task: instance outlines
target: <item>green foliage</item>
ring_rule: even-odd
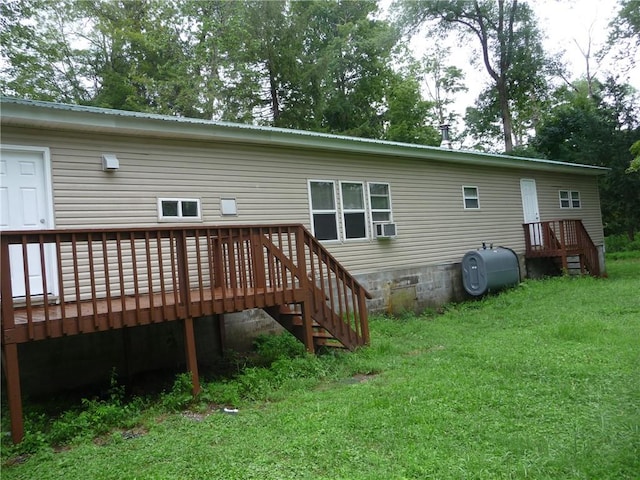
[[[186,408],[194,402],[192,391],[193,386],[191,373],[183,373],[176,376],[172,389],[161,396],[161,401],[164,408],[170,411],[178,411]]]
[[[306,355],[306,351],[304,346],[301,342],[288,332],[284,332],[278,335],[266,334],[258,336],[254,341],[254,347],[257,353],[265,364],[269,365],[273,364],[276,360],[286,358],[292,359]]]
[[[575,83],[573,90],[565,86],[556,92],[556,102],[540,120],[532,146],[536,150],[551,159],[609,167],[611,171],[601,179],[600,185],[604,227],[607,234],[626,233],[631,239],[640,226],[640,176],[626,173],[631,160],[630,146],[640,140],[640,118],[633,108],[638,102],[637,93],[627,85],[619,85],[611,77],[604,84],[596,81],[589,84],[585,81]]]
[[[526,3],[514,1],[504,2],[482,1],[471,2],[455,0],[433,2],[428,0],[408,0],[396,2],[396,8],[399,12],[400,23],[406,31],[415,30],[418,26],[435,22],[436,28],[429,33],[435,36],[439,32],[455,32],[465,39],[472,39],[479,42],[477,46],[485,68],[491,79],[491,86],[484,92],[475,107],[481,114],[471,113],[466,120],[478,137],[500,133],[504,142],[506,152],[510,152],[514,146],[522,143],[527,131],[531,126],[536,113],[540,111],[548,91],[547,74],[552,64],[543,51],[540,32],[530,6]]]
[[[640,9],[637,0],[619,0],[619,9],[611,24],[612,28],[609,39],[610,43],[618,42],[623,39],[628,39],[637,46],[640,46]]]
[[[631,161],[629,167],[626,171],[626,173],[631,173],[640,172],[640,139],[631,146],[629,150],[634,157]]]
[[[2,72],[3,94],[28,98],[94,105],[101,107],[286,127],[374,138],[384,138],[387,111],[391,111],[394,124],[419,124],[418,134],[405,134],[417,142],[434,133],[425,127],[421,107],[414,108],[422,118],[399,119],[403,112],[389,103],[398,74],[392,70],[392,52],[400,37],[389,23],[376,17],[377,2],[365,0],[338,2],[331,0],[304,2],[243,0],[233,2],[218,0],[199,2],[189,0],[145,1],[27,0],[23,2],[10,1],[1,6],[3,15],[2,52],[7,59]]]
[[[605,238],[605,244],[607,253],[623,252],[630,251],[640,251],[640,233],[636,233],[634,239],[630,240],[627,234],[610,235]]]
[[[25,413],[25,437],[22,443],[16,446],[5,443],[9,438],[3,438],[2,452],[3,456],[33,453],[51,446],[62,446],[92,439],[105,434],[115,429],[129,429],[141,422],[143,412],[147,407],[147,401],[141,398],[136,398],[130,401],[125,401],[125,391],[124,386],[120,385],[114,372],[111,379],[111,384],[105,398],[82,399],[80,405],[68,409],[58,414],[53,415],[41,409],[31,408],[27,405]]]
[[[422,99],[419,82],[411,77],[405,78],[399,77],[393,83],[389,91],[388,109],[385,115],[387,125],[384,135],[384,139],[392,141],[416,144],[438,146],[441,140],[440,134],[433,126],[429,125],[430,112],[433,104]]]

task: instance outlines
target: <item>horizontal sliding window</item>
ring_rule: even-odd
[[[200,199],[158,198],[158,217],[159,221],[200,221],[201,219]]]

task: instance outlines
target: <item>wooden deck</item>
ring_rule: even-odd
[[[0,237],[2,350],[14,443],[21,441],[23,434],[18,344],[55,338],[172,321],[183,321],[188,369],[192,375],[194,394],[199,391],[198,373],[193,326],[193,318],[262,308],[300,339],[311,353],[320,345],[337,344],[349,349],[369,343],[366,299],[371,296],[302,225],[253,225],[229,227],[174,227],[119,229],[53,230],[3,232]]]
[[[598,251],[584,226],[580,220],[570,219],[572,220],[556,220],[523,224],[527,258],[552,258],[558,261],[564,272],[569,270],[569,259],[573,257],[577,258],[580,270],[582,274],[588,273],[594,276],[601,276]]]
[[[162,294],[130,296],[108,300],[84,301],[51,306],[46,309],[41,305],[32,306],[30,313],[25,307],[14,308],[14,327],[3,332],[7,343],[20,343],[64,336],[83,334],[127,327],[132,327],[177,320],[186,318],[188,309],[193,317],[236,312],[254,308],[264,308],[269,306],[304,302],[307,293],[300,288],[292,290],[265,288],[241,288],[233,289],[218,287],[202,291],[192,290],[189,296],[192,302],[190,308],[180,303],[180,298],[169,292],[163,299]]]

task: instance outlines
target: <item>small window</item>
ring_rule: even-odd
[[[338,240],[337,213],[335,195],[335,182],[330,180],[328,181],[309,181],[309,194],[313,234],[319,240]]]
[[[463,193],[464,209],[480,209],[479,202],[479,198],[478,187],[472,186],[462,186]]]
[[[186,199],[160,198],[158,201],[158,217],[159,221],[201,221],[200,199]]]
[[[572,191],[571,194],[571,200],[572,208],[581,208],[580,193],[577,191]]]
[[[367,238],[366,227],[366,219],[364,195],[364,184],[360,182],[340,182],[342,206],[342,211],[344,234],[345,240],[354,239],[363,239]]]
[[[369,197],[372,223],[388,223],[392,222],[392,213],[391,204],[390,187],[388,183],[369,183]]]
[[[560,204],[560,208],[566,209],[571,208],[581,208],[580,192],[576,191],[560,190],[559,193]]]

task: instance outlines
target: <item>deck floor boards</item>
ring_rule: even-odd
[[[189,295],[190,304],[182,303],[179,298],[180,292],[170,292],[151,294],[143,294],[83,301],[49,305],[20,306],[14,309],[14,328],[5,329],[5,339],[11,342],[22,343],[28,341],[142,325],[172,321],[192,317],[235,312],[250,309],[304,301],[305,292],[301,289],[247,288],[227,288],[217,287],[191,290]]]

